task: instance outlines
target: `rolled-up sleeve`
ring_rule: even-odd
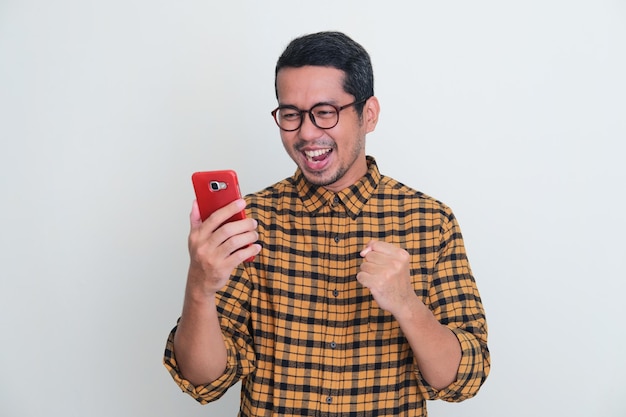
[[[480,296],[468,262],[459,226],[452,212],[447,207],[441,229],[439,256],[432,275],[428,301],[429,307],[437,319],[454,333],[459,342],[462,356],[455,381],[445,388],[440,390],[432,389],[424,379],[420,377],[420,385],[426,399],[440,399],[451,402],[458,402],[475,396],[486,379],[490,370],[490,356],[487,344],[487,323]]]
[[[163,363],[176,383],[184,393],[189,394],[201,404],[205,404],[216,400],[223,396],[229,388],[254,371],[256,364],[252,340],[247,327],[249,312],[243,306],[248,298],[249,291],[245,280],[237,275],[233,275],[228,285],[228,291],[218,292],[217,305],[223,337],[227,353],[227,364],[224,373],[217,379],[211,383],[195,386],[183,376],[178,366],[175,353],[174,338],[177,328],[173,328],[168,337],[166,344]]]
[[[237,357],[233,343],[229,340],[225,340],[227,351],[227,365],[223,374],[217,379],[211,383],[195,386],[190,382],[184,378],[177,364],[174,349],[174,337],[176,330],[176,326],[171,332],[167,341],[163,363],[175,382],[183,392],[188,394],[202,404],[209,403],[222,397],[229,388],[239,381],[239,377]]]

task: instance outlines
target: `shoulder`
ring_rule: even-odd
[[[297,199],[299,199],[297,187],[293,178],[289,177],[254,193],[245,196],[248,206],[248,211],[256,217],[265,213],[274,212],[278,210],[282,207],[291,207]]]
[[[245,199],[251,204],[262,202],[270,199],[270,201],[284,198],[292,198],[297,195],[297,191],[293,177],[289,177],[282,180],[261,190],[245,196]]]
[[[382,175],[375,197],[379,200],[383,202],[384,207],[396,206],[404,212],[412,212],[416,211],[423,214],[428,214],[439,215],[448,218],[453,217],[453,213],[449,206],[437,199],[388,176]]]

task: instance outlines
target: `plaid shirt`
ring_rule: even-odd
[[[381,175],[373,158],[368,157],[369,171],[357,184],[337,193],[309,184],[299,170],[293,176],[247,198],[249,216],[257,220],[262,252],[252,261],[235,270],[227,287],[218,294],[218,310],[228,354],[227,368],[223,376],[208,385],[194,386],[184,379],[176,365],[172,330],[166,348],[164,362],[177,384],[201,403],[217,400],[230,386],[242,380],[241,416],[426,416],[425,400],[438,398],[450,401],[460,401],[475,395],[489,373],[490,360],[487,345],[487,326],[479,294],[468,263],[458,224],[450,209],[441,203],[390,178]],[[406,249],[412,255],[411,270],[414,289],[440,322],[454,332],[461,345],[462,357],[456,381],[444,389],[435,391],[421,376],[409,345],[393,316],[379,307],[368,289],[362,286],[355,278],[362,260],[359,253],[370,239],[384,240]]]

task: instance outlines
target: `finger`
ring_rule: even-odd
[[[212,213],[205,221],[205,223],[210,224],[209,228],[213,231],[218,228],[233,216],[246,207],[246,202],[242,199],[237,199]]]
[[[364,262],[362,263],[363,265],[367,263],[372,264],[378,264],[383,263],[386,261],[384,260],[388,258],[388,255],[372,250],[370,250],[364,258]]]
[[[255,219],[248,218],[240,220],[226,222],[213,232],[214,238],[222,245],[226,240],[233,242],[245,239],[245,242],[240,243],[238,247],[233,248],[233,250],[246,244],[252,243],[257,240],[258,236],[256,233],[257,223]],[[254,238],[249,237],[254,235]]]
[[[365,258],[369,252],[370,253],[373,249],[373,246],[376,241],[374,240],[370,240],[372,241],[369,241],[364,249],[360,252],[360,256]]]
[[[370,252],[376,252],[388,255],[392,253],[397,250],[397,246],[390,243],[383,241],[373,240],[368,243],[368,247],[370,247]]]
[[[241,264],[243,262],[247,260],[252,260],[261,250],[261,245],[257,244],[253,244],[243,247],[236,251],[231,254],[230,257],[235,265]]]
[[[392,253],[385,245],[389,245],[384,242],[376,241],[372,241],[361,251],[361,255],[364,259],[362,265],[364,265],[367,263],[381,264],[386,262],[389,258]]]
[[[258,234],[254,228],[245,227],[245,229],[239,224],[250,225],[256,225],[256,221],[249,219],[231,223],[230,223],[219,230],[216,234],[221,234],[222,229],[224,229],[224,236],[228,237],[219,243],[221,247],[230,254],[244,247],[246,247],[254,243],[258,240]]]
[[[363,262],[360,267],[359,269],[359,273],[363,273],[371,275],[373,275],[377,272],[377,268],[376,265],[371,262]]]
[[[202,224],[202,222],[198,205],[197,200],[194,200],[193,202],[191,211],[190,216],[190,223],[191,229],[194,229],[198,227]]]
[[[373,285],[377,282],[376,277],[376,275],[368,271],[367,271],[362,270],[357,273],[356,278],[359,283],[364,286],[371,289],[372,285]]]

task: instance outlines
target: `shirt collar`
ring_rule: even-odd
[[[321,186],[314,185],[307,181],[299,167],[295,173],[293,179],[301,199],[305,208],[312,213],[319,212],[322,208],[331,206],[335,204],[342,204],[345,208],[348,215],[353,219],[357,217],[376,189],[381,179],[381,175],[378,169],[375,159],[371,156],[367,156],[367,161],[368,171],[361,179],[351,186],[344,189],[336,193],[329,190]]]

